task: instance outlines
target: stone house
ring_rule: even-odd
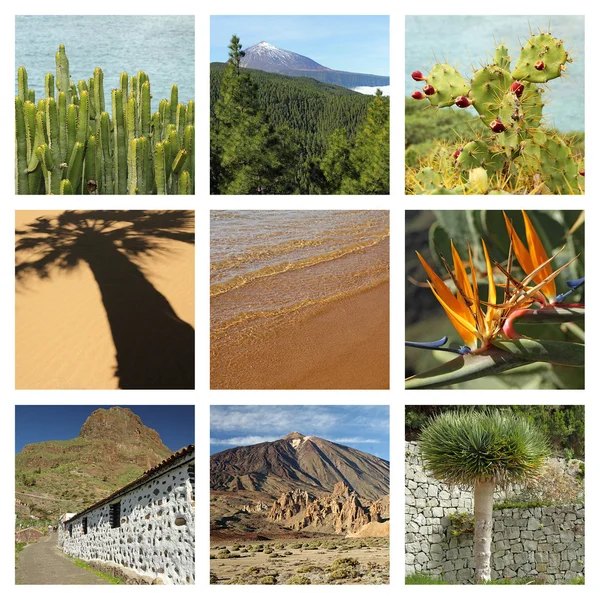
[[[59,528],[58,545],[66,554],[92,563],[95,567],[114,573],[136,574],[149,583],[180,584],[195,584],[195,447],[190,445],[171,456],[158,465],[145,472],[142,476],[77,514],[63,516]]]

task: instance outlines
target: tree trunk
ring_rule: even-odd
[[[489,481],[477,480],[474,486],[474,511],[475,515],[474,540],[475,582],[476,584],[491,580],[491,569],[490,565],[491,553],[492,530],[493,526],[492,516],[493,508],[493,498],[495,485],[493,481]]]
[[[168,301],[148,280],[137,266],[108,239],[101,233],[89,231],[80,247],[80,255],[89,265],[100,289],[116,350],[117,374],[120,389],[194,389],[194,329],[178,317]]]

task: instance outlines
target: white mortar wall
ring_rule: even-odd
[[[134,570],[141,575],[162,579],[164,584],[193,584],[195,580],[195,558],[194,551],[195,533],[194,524],[195,504],[192,498],[192,487],[187,470],[194,456],[187,455],[167,467],[165,472],[138,487],[128,491],[118,498],[87,513],[66,525],[65,530],[59,533],[59,544],[65,553],[86,561],[99,560]],[[116,500],[121,502],[120,527],[111,529],[109,515],[109,505]],[[88,521],[88,533],[83,535],[83,520],[86,516]],[[68,532],[72,524],[72,537]]]

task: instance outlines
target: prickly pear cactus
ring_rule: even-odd
[[[502,44],[497,47],[491,63],[474,72],[472,79],[468,82],[449,64],[436,63],[426,77],[419,70],[412,73],[413,80],[426,82],[423,90],[414,92],[412,97],[417,100],[428,99],[430,106],[442,108],[454,105],[462,109],[472,105],[481,120],[489,129],[489,136],[470,142],[464,141],[454,150],[454,165],[463,183],[483,179],[482,172],[470,173],[476,169],[484,169],[486,176],[501,179],[527,176],[545,185],[536,185],[536,189],[544,189],[546,193],[565,194],[583,194],[585,172],[583,162],[578,163],[568,142],[543,128],[543,87],[539,85],[561,76],[571,59],[561,40],[555,38],[549,33],[541,33],[530,37],[522,49],[512,72],[509,50]],[[441,184],[432,173],[423,169],[416,177],[417,184],[427,193],[439,193]],[[470,187],[481,189],[486,187],[478,184]]]

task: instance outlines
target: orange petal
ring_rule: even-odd
[[[539,237],[526,213],[523,209],[522,212],[525,226],[528,245],[534,268],[542,264],[548,260],[548,256]],[[541,283],[545,279],[553,272],[552,268],[549,264],[544,267],[534,279],[537,283]],[[556,287],[553,280],[541,289],[548,298],[555,298],[556,294]]]
[[[470,310],[462,301],[457,299],[451,291],[420,254],[417,251],[417,256],[425,269],[430,279],[429,285],[434,295],[446,313],[454,327],[460,336],[470,348],[476,349],[478,336],[474,317]]]
[[[458,300],[442,280],[428,264],[422,256],[417,251],[417,255],[421,263],[425,269],[433,287],[439,297],[441,298],[440,303],[443,305],[447,305],[452,312],[473,323],[473,326],[475,322],[472,314],[468,307],[463,302]]]
[[[454,271],[456,275],[456,279],[464,293],[469,299],[473,300],[473,291],[463,263],[451,240],[451,247],[454,267]]]
[[[525,273],[531,273],[535,268],[528,250],[527,250],[517,234],[511,222],[505,213],[503,212],[509,237],[512,241],[514,254],[516,255],[518,261]]]
[[[475,326],[471,322],[452,310],[442,299],[438,294],[432,283],[429,282],[432,292],[446,313],[449,319],[459,335],[467,345],[467,346],[473,350],[477,348],[477,341],[480,337]],[[470,314],[472,320],[472,315]]]

